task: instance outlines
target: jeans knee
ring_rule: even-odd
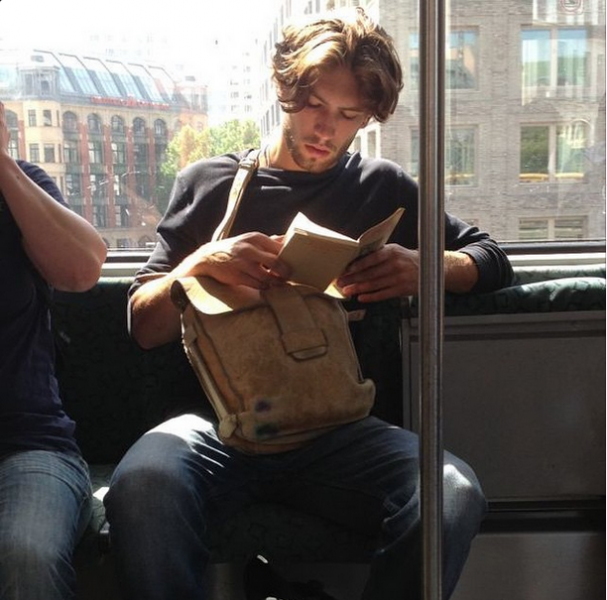
[[[458,523],[470,530],[471,535],[475,535],[487,509],[487,502],[481,486],[472,468],[461,460],[456,459],[446,463],[444,470],[443,496],[444,500],[444,517],[447,525]]]
[[[115,510],[123,514],[141,515],[152,506],[157,505],[159,497],[172,495],[168,490],[174,488],[174,474],[153,466],[147,465],[140,468],[116,473],[111,481],[109,490],[104,499],[106,508],[110,514]]]
[[[0,540],[0,597],[7,600],[14,598],[41,598],[68,597],[74,583],[75,576],[69,557],[65,555],[54,544],[46,545],[40,542],[34,543],[24,539]]]

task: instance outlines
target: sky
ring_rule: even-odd
[[[135,28],[152,32],[163,32],[170,35],[176,51],[195,53],[216,40],[232,46],[238,43],[246,44],[248,38],[264,25],[272,23],[277,0],[169,0],[165,2],[151,2],[147,0],[101,0],[97,3],[90,0],[0,0],[0,39],[18,40],[21,44],[38,47],[48,47],[49,43],[75,43],[87,33],[108,31],[130,33]]]

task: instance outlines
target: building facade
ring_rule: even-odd
[[[605,239],[605,0],[453,0],[448,3],[449,14],[445,62],[446,115],[445,124],[445,209],[492,233],[500,241]],[[397,162],[416,179],[419,171],[419,80],[420,40],[418,2],[405,0],[284,0],[263,45],[262,63],[266,65],[283,23],[293,17],[346,6],[363,6],[372,17],[378,19],[395,40],[404,71],[404,86],[395,115],[385,124],[371,123],[357,137],[352,147],[367,156],[381,156]],[[281,113],[268,78],[261,86],[263,113],[261,121],[262,138],[268,136],[280,122]]]
[[[175,82],[163,67],[80,56],[73,54],[36,50],[28,53],[0,53],[0,90],[7,109],[8,125],[11,133],[10,150],[13,157],[39,164],[56,181],[72,209],[94,224],[110,248],[141,248],[154,244],[156,226],[164,210],[172,181],[165,181],[161,172],[168,144],[174,133],[187,123],[199,131],[207,127],[207,88],[193,81]]]

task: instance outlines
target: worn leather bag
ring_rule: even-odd
[[[219,420],[219,436],[227,444],[254,453],[277,452],[294,448],[335,426],[360,419],[368,415],[374,402],[375,388],[371,380],[363,379],[349,330],[347,316],[339,300],[306,286],[288,284],[259,292],[251,288],[226,286],[208,277],[178,279],[172,286],[172,299],[182,311],[182,338],[187,355]]]
[[[363,378],[349,328],[347,313],[338,299],[309,286],[286,284],[260,291],[244,286],[229,286],[207,277],[186,277],[174,281],[171,290],[172,300],[181,311],[182,339],[186,353],[219,420],[218,436],[227,444],[252,453],[272,453],[292,449],[339,425],[362,419],[370,413],[375,397],[375,386],[371,380]],[[244,189],[257,164],[249,158],[242,163],[233,186],[226,215],[212,239],[223,239],[227,234]]]

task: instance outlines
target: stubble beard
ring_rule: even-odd
[[[339,160],[346,152],[352,140],[349,140],[343,147],[339,148],[331,144],[323,144],[324,147],[332,152],[326,159],[322,159],[305,155],[301,148],[305,144],[322,145],[317,137],[310,137],[299,141],[299,146],[292,128],[288,123],[284,123],[283,136],[286,147],[292,159],[298,167],[307,172],[314,173],[320,173],[328,170],[337,164]]]

